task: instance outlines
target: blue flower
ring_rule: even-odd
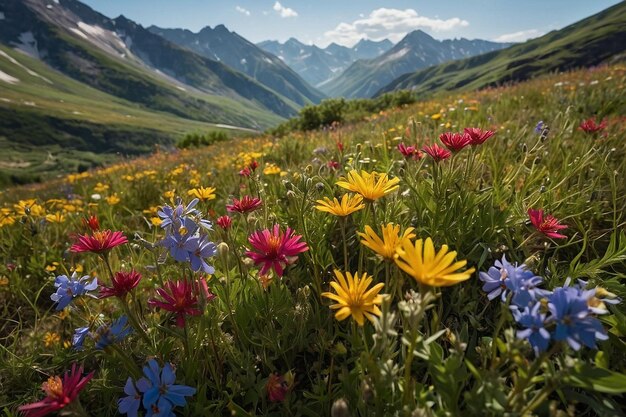
[[[199,236],[188,239],[184,246],[185,250],[187,250],[192,270],[197,272],[197,271],[201,270],[209,274],[213,274],[216,270],[214,268],[206,263],[204,259],[215,256],[217,252],[217,246],[212,242],[210,242],[206,236]]]
[[[55,286],[58,290],[50,296],[51,300],[57,303],[56,310],[58,311],[62,310],[72,302],[74,298],[86,294],[90,291],[95,291],[98,287],[97,278],[94,278],[91,283],[86,282],[90,279],[89,275],[77,279],[77,274],[75,273],[69,278],[65,275],[57,276],[55,280]]]
[[[139,408],[141,404],[141,399],[142,397],[135,386],[131,377],[128,377],[127,381],[124,388],[124,392],[128,396],[118,399],[118,409],[121,414],[126,414],[130,417],[137,417]]]
[[[551,337],[550,333],[545,327],[546,314],[541,313],[541,303],[537,302],[533,307],[526,307],[522,310],[515,308],[511,309],[514,317],[518,324],[525,328],[522,330],[518,330],[516,335],[518,339],[527,339],[537,354],[546,350],[548,347]]]
[[[589,306],[589,301],[595,296],[595,290],[584,290],[584,282],[574,286],[569,286],[569,278],[564,287],[555,288],[554,292],[548,297],[548,307],[551,314],[548,320],[556,324],[553,336],[554,340],[559,341],[566,341],[572,349],[579,350],[582,344],[590,348],[596,348],[596,341],[609,339],[601,323],[598,319],[591,315],[592,311]]]
[[[546,291],[536,288],[542,281],[541,277],[537,276],[531,271],[528,270],[525,264],[519,265],[513,265],[507,261],[504,254],[502,260],[495,262],[494,266],[490,267],[488,272],[479,272],[479,279],[484,282],[482,289],[487,293],[490,301],[501,295],[501,300],[505,301],[509,293],[512,293],[511,303],[523,308],[530,305],[537,299],[547,295]]]
[[[140,379],[137,384],[140,391],[144,393],[142,403],[148,412],[146,416],[158,416],[173,415],[172,410],[174,406],[182,406],[186,405],[186,396],[195,395],[196,389],[188,386],[174,384],[175,380],[175,372],[170,364],[166,363],[162,370],[155,359],[151,359],[143,369],[145,377]]]
[[[187,216],[198,216],[200,213],[195,208],[199,201],[197,198],[192,200],[186,207],[182,204],[182,200],[178,197],[176,202],[176,206],[172,207],[168,205],[163,206],[157,213],[162,222],[160,226],[165,229],[171,226],[172,228],[176,229],[180,227],[180,224],[183,218]]]
[[[544,124],[545,125],[543,121],[539,121],[536,126],[534,130],[535,133],[537,134],[541,134],[544,128]]]
[[[125,315],[120,317],[109,326],[105,325],[99,327],[96,331],[93,337],[96,342],[95,348],[101,350],[110,345],[119,342],[129,335],[132,331],[131,327],[127,327],[128,318]]]
[[[82,350],[83,346],[84,340],[89,333],[89,327],[82,327],[75,329],[75,334],[73,335],[72,342],[74,349],[78,350]]]

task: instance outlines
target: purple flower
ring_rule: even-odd
[[[50,296],[51,300],[57,304],[56,309],[58,311],[62,310],[70,304],[75,297],[88,294],[89,291],[95,291],[98,287],[97,278],[94,278],[91,283],[86,282],[92,277],[88,275],[78,278],[76,272],[69,278],[65,275],[57,276],[54,284],[57,289],[55,293]]]
[[[131,327],[127,327],[128,318],[125,315],[120,317],[109,326],[105,325],[99,327],[94,334],[93,337],[96,342],[95,347],[96,349],[101,350],[110,345],[119,342],[129,335],[132,331]]]
[[[81,327],[76,329],[75,330],[75,334],[73,335],[72,342],[74,349],[78,350],[82,350],[83,348],[83,344],[86,337],[89,333],[89,327]]]
[[[533,307],[526,307],[522,310],[516,308],[512,308],[512,312],[515,319],[520,326],[524,328],[523,330],[518,330],[516,335],[518,339],[527,339],[537,354],[546,350],[549,344],[551,336],[549,332],[545,327],[546,314],[541,313],[541,303],[537,302]]]
[[[484,282],[482,289],[488,293],[488,299],[492,300],[501,295],[501,300],[505,301],[509,293],[512,293],[512,297],[511,302],[523,309],[524,308],[531,305],[535,300],[547,294],[547,291],[536,288],[542,281],[541,277],[537,276],[531,271],[528,270],[525,264],[520,265],[508,263],[504,254],[501,261],[496,261],[494,266],[490,267],[488,272],[479,272],[479,279]]]
[[[592,315],[593,312],[589,306],[589,302],[594,296],[596,290],[585,290],[584,287],[586,283],[582,282],[574,286],[569,286],[569,278],[563,287],[556,288],[552,294],[548,296],[548,308],[551,314],[548,321],[556,325],[553,335],[554,340],[559,341],[566,341],[572,349],[579,350],[582,344],[590,348],[596,348],[596,340],[607,340],[608,336],[605,331],[600,321]]]
[[[536,126],[534,130],[535,133],[537,134],[541,134],[544,128],[544,124],[545,125],[543,121],[539,121]]]
[[[139,408],[141,404],[141,400],[142,396],[137,390],[133,381],[131,377],[129,377],[125,385],[124,389],[124,393],[128,396],[118,399],[118,409],[121,414],[126,414],[130,417],[137,417]]]
[[[197,271],[201,270],[208,274],[212,274],[216,271],[212,266],[208,265],[204,259],[215,256],[217,252],[217,246],[212,242],[210,242],[206,236],[198,236],[188,239],[183,247],[188,253],[189,258],[192,270]]]

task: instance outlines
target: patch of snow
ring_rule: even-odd
[[[0,97],[0,101],[8,103],[10,103],[13,101],[9,99],[8,98]]]
[[[78,22],[78,27],[84,32],[93,36],[100,37],[105,36],[106,33],[104,29],[98,26],[95,26],[87,24],[83,22]]]
[[[88,36],[79,29],[77,28],[69,28],[69,30],[81,37],[87,40],[89,39]]]
[[[242,65],[246,65],[247,63],[247,62],[246,58],[242,58],[240,61],[240,62]]]
[[[220,61],[221,61],[220,57],[216,54],[214,53],[215,60]]]
[[[285,60],[284,56],[280,55],[279,54],[278,58],[283,61],[285,61]]]
[[[0,50],[0,56],[4,57],[12,63],[23,69],[25,71],[30,75],[41,79],[50,84],[54,84],[48,79],[40,75],[34,71],[31,70],[25,66],[20,63],[12,57],[6,53],[4,51]]]
[[[81,112],[77,111],[72,111],[72,114],[77,115],[83,114]]]
[[[2,12],[0,12],[0,20],[4,20],[5,18],[5,14]]]
[[[18,39],[20,43],[15,47],[30,56],[39,59],[41,58],[37,47],[37,42],[32,32],[28,31],[30,32],[25,32],[21,33]]]
[[[52,0],[57,4],[59,4],[59,0]]]
[[[15,84],[19,82],[20,80],[0,70],[0,81],[3,81],[10,84]]]
[[[407,54],[410,50],[409,48],[402,48],[402,49],[388,56],[380,62],[379,61],[379,65],[381,65],[391,61],[396,60],[402,57]]]
[[[306,59],[310,57],[311,57],[312,54],[307,54],[302,56],[301,55],[300,59]]]
[[[274,64],[272,60],[266,57],[263,58],[265,62],[272,64]]]
[[[35,107],[36,105],[36,103],[31,101],[23,101],[23,104],[27,106]]]
[[[186,89],[180,86],[176,86],[176,88],[182,91],[187,91]]]
[[[45,8],[49,9],[53,9],[53,6],[49,4],[45,6],[47,7]]]

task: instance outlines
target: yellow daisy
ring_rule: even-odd
[[[350,196],[348,194],[344,194],[341,199],[341,203],[336,197],[331,201],[328,197],[324,197],[324,200],[317,200],[318,205],[314,207],[320,211],[329,213],[336,216],[344,217],[364,208],[363,197],[357,194]]]
[[[364,326],[364,317],[373,322],[375,316],[380,316],[381,312],[378,307],[382,302],[382,297],[378,294],[385,284],[379,283],[368,289],[373,279],[365,273],[359,278],[358,273],[353,276],[350,272],[346,272],[346,277],[338,270],[334,270],[336,280],[330,283],[336,294],[329,292],[325,292],[320,295],[338,302],[330,306],[331,309],[338,310],[335,315],[336,319],[341,321],[351,316],[356,321],[359,326]]]
[[[50,223],[62,223],[65,221],[65,217],[61,212],[57,212],[53,214],[47,214],[45,217],[46,221]]]
[[[362,238],[361,243],[372,250],[385,259],[392,261],[396,253],[396,249],[403,240],[414,238],[415,236],[413,227],[407,228],[401,236],[400,231],[400,225],[394,225],[390,223],[385,226],[381,224],[382,235],[382,239],[378,236],[370,226],[366,224],[364,233],[360,232],[357,234]]]
[[[374,172],[370,173],[362,170],[360,175],[356,170],[352,170],[348,174],[346,179],[338,181],[335,183],[341,187],[357,193],[361,195],[367,200],[374,201],[398,189],[399,178],[389,179],[387,174]]]
[[[188,191],[188,195],[192,196],[201,200],[202,201],[207,201],[212,200],[216,198],[216,193],[215,195],[216,188],[212,187],[198,187]]]
[[[420,283],[435,287],[450,286],[469,279],[475,269],[471,268],[465,271],[459,272],[458,270],[467,264],[466,260],[458,261],[453,263],[456,256],[456,251],[448,252],[448,245],[443,245],[437,254],[431,238],[427,238],[425,242],[421,239],[416,240],[415,245],[408,239],[401,241],[396,251],[395,261],[399,268],[400,268]]]

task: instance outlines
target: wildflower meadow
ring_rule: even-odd
[[[2,302],[0,365],[0,405],[4,416],[144,416],[533,416],[626,416],[626,298],[625,66],[616,65],[546,76],[520,84],[468,93],[447,93],[319,130],[233,139],[194,149],[170,150],[41,184],[5,190],[0,196],[0,298]]]

